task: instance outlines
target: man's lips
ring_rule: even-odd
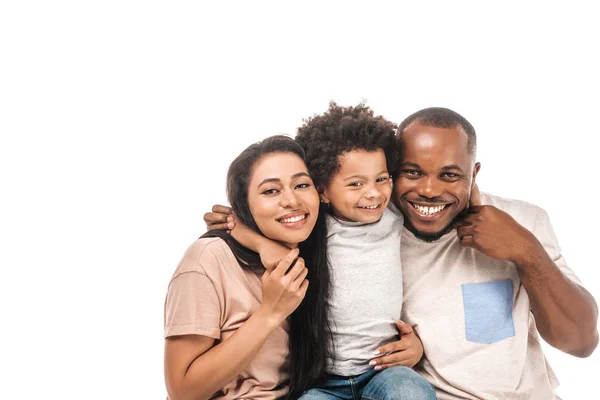
[[[453,203],[437,203],[415,202],[408,200],[404,200],[412,207],[410,207],[414,212],[418,216],[422,219],[427,219],[432,220],[436,219],[446,211]]]

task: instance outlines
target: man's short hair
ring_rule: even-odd
[[[459,126],[464,130],[468,137],[467,149],[470,154],[475,155],[476,151],[476,133],[474,128],[468,120],[456,112],[447,108],[439,107],[430,107],[418,111],[412,114],[402,121],[397,131],[397,138],[401,140],[402,135],[407,126],[414,122],[427,126],[439,128],[454,128]]]

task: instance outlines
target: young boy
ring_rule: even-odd
[[[315,382],[292,382],[291,389],[308,387],[300,399],[351,398],[355,395],[380,399],[435,399],[435,392],[429,384],[411,369],[420,359],[423,353],[422,345],[410,326],[399,321],[402,305],[402,273],[400,257],[400,238],[404,220],[401,214],[388,208],[392,190],[390,176],[398,164],[398,150],[394,133],[395,125],[380,116],[375,116],[370,108],[362,104],[355,107],[340,107],[331,102],[328,112],[312,117],[299,128],[296,139],[305,150],[307,167],[323,201],[327,206],[327,250],[330,273],[330,289],[326,303],[331,335],[332,347],[327,357],[326,374]],[[243,245],[256,249],[264,260],[269,257],[277,261],[284,252],[256,235],[240,233],[236,237],[237,226],[232,233]],[[390,351],[389,346],[384,349],[395,355],[382,354],[382,346],[393,342],[399,345]]]

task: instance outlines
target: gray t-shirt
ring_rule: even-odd
[[[371,368],[368,363],[374,357],[373,352],[377,347],[399,339],[396,323],[400,318],[403,294],[400,243],[403,224],[403,216],[387,208],[378,222],[367,224],[341,221],[331,216],[327,216],[328,238],[328,257],[331,274],[332,288],[328,303],[330,314],[334,346],[333,358],[329,359],[327,370],[331,374],[350,376],[361,374]]]

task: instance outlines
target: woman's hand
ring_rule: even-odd
[[[380,347],[375,352],[378,358],[375,358],[368,364],[374,366],[374,370],[380,370],[395,366],[405,366],[412,367],[419,362],[423,355],[423,348],[421,340],[416,334],[411,326],[401,321],[397,321],[397,326],[399,330],[400,340],[388,344]]]
[[[307,275],[308,271],[304,264],[304,260],[298,256],[299,252],[298,249],[292,249],[279,263],[273,270],[266,270],[261,278],[262,286],[262,303],[256,313],[266,315],[269,321],[274,324],[279,325],[299,306],[305,295],[308,287],[309,282],[305,279]]]

